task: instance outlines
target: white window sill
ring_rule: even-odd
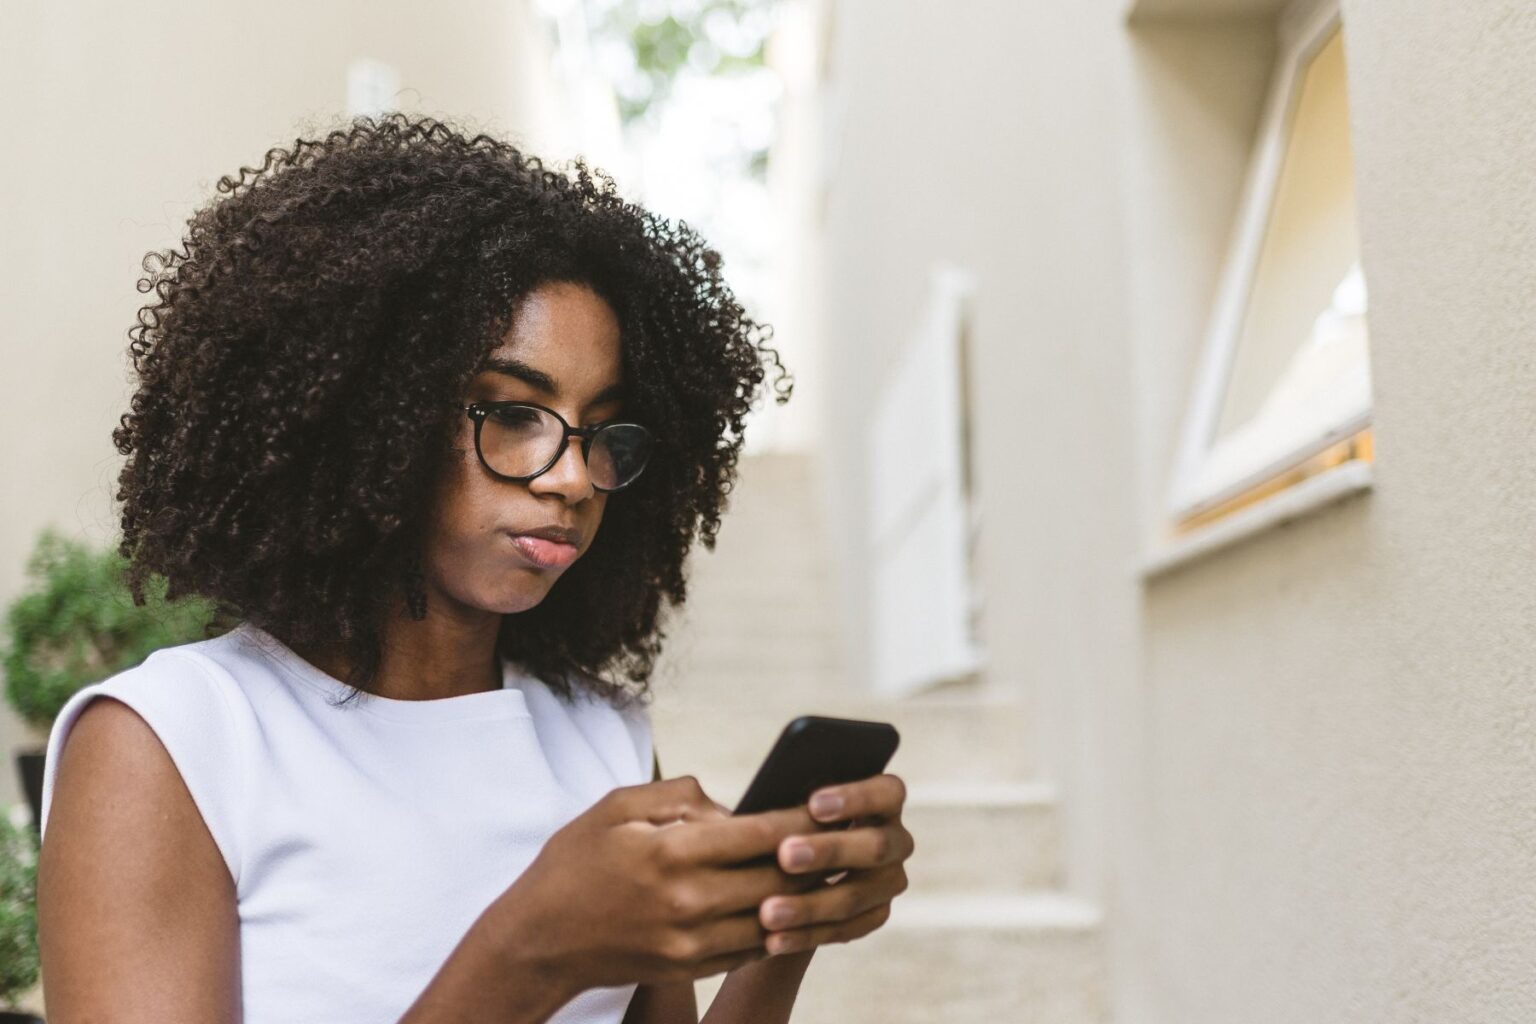
[[[1353,460],[1321,473],[1187,535],[1171,540],[1149,553],[1142,561],[1141,572],[1143,579],[1149,580],[1172,569],[1185,565],[1281,523],[1289,521],[1332,504],[1346,497],[1369,489],[1372,485],[1372,468],[1369,462]]]

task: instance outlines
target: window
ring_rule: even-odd
[[[1369,484],[1371,396],[1366,283],[1360,259],[1342,25],[1332,5],[1303,22],[1282,22],[1281,56],[1211,326],[1176,472],[1171,505],[1174,544],[1224,523],[1223,531],[1235,536]]]

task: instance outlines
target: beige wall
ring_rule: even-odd
[[[1528,960],[1536,941],[1536,789],[1536,671],[1532,627],[1536,598],[1536,460],[1529,454],[1536,413],[1536,367],[1529,354],[1536,309],[1536,131],[1536,9],[1515,0],[1402,4],[1347,0],[1344,5],[1364,260],[1370,290],[1378,459],[1375,493],[1158,580],[1146,592],[1142,689],[1148,751],[1137,772],[1157,800],[1138,851],[1149,885],[1134,905],[1142,941],[1164,938],[1135,1004],[1158,1020],[1516,1021],[1536,1018],[1536,979]]]
[[[1153,532],[1276,47],[1268,17],[1200,19],[1201,5],[1150,4],[1130,29],[1121,2],[923,4],[917,0],[848,0],[838,5],[832,88],[844,95],[844,132],[821,245],[833,436],[857,438],[893,344],[912,326],[928,261],[952,257],[978,272],[976,360],[986,637],[994,676],[1037,703],[1042,770],[1066,792],[1072,887],[1107,906],[1116,1019],[1133,1024],[1325,1021],[1515,1021],[1535,1018],[1536,779],[1536,502],[1536,361],[1528,355],[1536,311],[1536,10],[1520,0],[1346,0],[1344,8],[1362,243],[1369,286],[1378,455],[1375,491],[1146,582],[1137,571],[1144,538]],[[833,446],[827,482],[844,550],[851,621],[862,626],[863,472],[854,445]]]
[[[2,337],[7,395],[0,418],[0,606],[15,594],[35,533],[46,524],[99,540],[117,530],[110,494],[120,460],[109,437],[129,393],[126,332],[144,298],[133,288],[145,252],[177,243],[187,213],[212,193],[217,177],[260,162],[264,152],[345,114],[346,67],[354,57],[373,57],[400,70],[403,109],[455,117],[533,144],[567,142],[556,126],[538,119],[548,75],[542,44],[523,0],[463,0],[441,5],[363,0],[160,3],[6,3],[0,6],[0,91],[7,99],[6,141],[0,167],[0,285],[6,314]],[[43,738],[26,734],[7,707],[0,714],[0,804],[21,800],[9,751]]]

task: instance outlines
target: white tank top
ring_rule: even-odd
[[[157,651],[142,664],[79,690],[52,725],[47,748],[41,827],[45,830],[59,755],[74,720],[93,697],[105,694],[127,703],[153,728],[177,767],[230,870],[238,897],[244,1024],[393,1024],[404,1014],[481,913],[526,869],[549,837],[611,789],[650,781],[653,757],[650,712],[643,704],[621,711],[585,692],[566,705],[544,683],[504,662],[503,689],[416,702],[365,695],[343,709],[328,705],[350,692],[343,683],[312,666],[269,634],[247,623],[222,637]],[[585,990],[550,1019],[559,1024],[620,1024],[635,985]]]

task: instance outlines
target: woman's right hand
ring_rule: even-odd
[[[512,934],[513,948],[533,959],[541,972],[578,992],[592,987],[658,983],[706,977],[767,956],[758,907],[770,895],[803,892],[823,884],[819,876],[792,875],[778,867],[776,849],[785,837],[824,829],[803,807],[735,817],[709,798],[692,775],[613,790],[553,835],[526,870],[491,907]]]

